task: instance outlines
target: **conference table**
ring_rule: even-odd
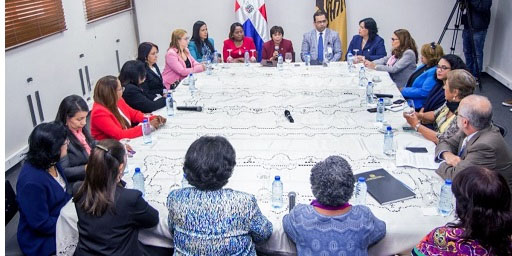
[[[177,111],[175,116],[168,116],[166,125],[152,133],[152,144],[144,144],[141,138],[132,139],[128,142],[136,152],[133,157],[128,159],[128,167],[124,178],[129,188],[135,167],[140,167],[145,177],[145,199],[159,211],[160,222],[155,228],[140,230],[139,239],[144,244],[163,247],[172,247],[172,238],[168,230],[166,200],[169,191],[181,187],[183,162],[186,151],[192,142],[203,135],[227,137],[236,151],[236,164],[233,174],[226,187],[254,194],[263,213],[273,224],[273,234],[269,240],[256,246],[259,251],[274,255],[296,255],[296,247],[283,231],[281,218],[289,212],[287,192],[295,191],[297,203],[309,204],[314,198],[309,184],[310,169],[318,162],[331,155],[340,155],[350,163],[355,174],[379,168],[383,168],[414,191],[416,198],[381,205],[368,194],[366,204],[378,218],[386,222],[387,233],[383,240],[369,248],[369,255],[390,255],[408,251],[434,228],[454,220],[454,215],[443,217],[434,213],[443,180],[433,170],[406,166],[396,166],[395,158],[383,154],[383,124],[376,122],[376,114],[367,112],[366,97],[366,89],[358,85],[358,72],[349,72],[346,62],[335,62],[327,66],[306,66],[302,63],[286,64],[282,72],[274,67],[263,67],[258,64],[217,64],[211,74],[203,73],[195,74],[197,91],[190,91],[184,79],[177,88],[173,96],[179,106],[202,106],[202,112],[188,111]],[[57,255],[71,255],[78,241],[77,218],[73,203],[69,202],[62,210],[57,225]],[[395,148],[399,151],[406,146],[423,146],[427,148],[433,162],[434,145],[415,132],[403,131],[402,126],[406,125],[401,111],[384,111],[385,123],[394,127]],[[393,100],[403,98],[387,72],[366,70],[367,77],[374,82],[374,93],[393,94]],[[271,185],[275,175],[280,176],[284,186],[284,207],[277,209],[270,206]],[[289,110],[295,122],[290,123],[283,113]],[[153,113],[167,116],[165,107]]]

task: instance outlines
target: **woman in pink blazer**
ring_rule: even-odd
[[[170,46],[167,52],[166,57],[166,62],[165,67],[162,74],[164,85],[168,90],[172,84],[187,77],[190,73],[197,73],[201,72],[205,70],[204,64],[198,63],[191,55],[188,49],[188,44],[189,38],[186,31],[182,29],[175,29],[172,34]]]

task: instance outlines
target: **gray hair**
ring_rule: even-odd
[[[352,196],[354,188],[355,179],[350,164],[345,159],[339,156],[330,156],[326,159],[316,164],[311,170],[310,181],[313,194],[318,201],[320,203],[327,206],[339,206],[345,203],[347,203]]]
[[[468,119],[469,124],[477,130],[481,130],[486,128],[491,125],[492,115],[492,106],[490,102],[487,97],[478,95],[471,95],[464,98],[461,102],[462,103],[459,108],[459,115]]]

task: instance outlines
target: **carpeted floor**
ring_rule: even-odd
[[[511,107],[504,107],[501,102],[512,99],[512,91],[486,73],[482,73],[481,81],[482,83],[482,90],[477,89],[475,93],[481,95],[488,97],[492,103],[493,107],[493,121],[498,124],[506,128],[508,132],[505,138],[510,149],[512,150],[512,111],[510,111]]]

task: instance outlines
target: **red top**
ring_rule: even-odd
[[[243,58],[245,53],[245,50],[248,50],[250,55],[251,54],[250,50],[252,49],[256,50],[256,48],[252,38],[246,37],[244,37],[242,45],[240,47],[236,47],[234,41],[230,39],[226,39],[224,42],[223,51],[223,56],[224,62],[227,62],[227,57],[228,59],[229,54],[227,50],[232,48],[231,57],[235,59],[238,58]],[[255,50],[254,55],[254,57],[258,58],[257,57],[257,53]]]
[[[91,113],[91,122],[90,126],[91,134],[95,140],[112,139],[119,140],[125,138],[134,138],[142,136],[142,126],[137,126],[126,129],[123,129],[120,122],[116,118],[106,107],[98,103],[94,103]],[[144,114],[141,112],[132,108],[121,98],[117,102],[118,107],[127,118],[130,119],[131,123],[141,123],[144,118]],[[155,116],[151,116],[150,119],[156,118]]]
[[[280,43],[279,46],[279,53],[282,54],[284,60],[285,56],[285,53],[289,52],[292,53],[292,59],[293,63],[295,60],[295,56],[293,48],[292,43],[291,41],[283,38]],[[262,59],[264,60],[268,60],[272,57],[275,50],[275,46],[273,41],[269,40],[263,44],[262,51]]]

